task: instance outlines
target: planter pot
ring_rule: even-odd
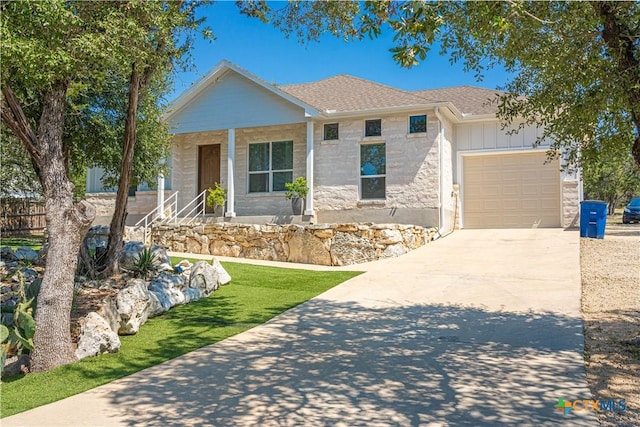
[[[302,214],[304,210],[304,199],[302,198],[292,198],[291,201],[293,214],[296,215],[302,215]]]

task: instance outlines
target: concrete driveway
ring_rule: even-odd
[[[592,399],[585,380],[580,302],[579,240],[577,231],[546,230],[463,230],[401,257],[365,265],[367,272],[280,316],[270,322],[232,338],[82,394],[2,420],[2,425],[97,425],[334,426],[382,426],[511,425],[515,426],[598,425],[593,412],[573,411],[566,415],[553,408],[559,400]]]

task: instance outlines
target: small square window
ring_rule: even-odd
[[[410,116],[409,121],[409,134],[418,133],[427,133],[427,115],[418,115],[416,116]]]
[[[365,123],[365,135],[366,137],[375,136],[381,136],[381,119],[377,119],[373,120],[366,120]]]
[[[338,140],[339,138],[339,127],[338,123],[332,123],[330,124],[325,124],[324,127],[324,137],[323,139],[327,141],[332,140]]]

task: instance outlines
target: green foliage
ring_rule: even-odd
[[[137,278],[141,278],[146,279],[156,272],[158,267],[157,262],[157,254],[146,247],[140,252],[138,257],[130,264],[123,267],[123,269]]]
[[[35,305],[33,296],[28,299],[25,289],[24,277],[20,271],[17,271],[20,286],[19,295],[19,300],[11,316],[11,326],[1,325],[0,332],[0,363],[0,369],[4,368],[4,362],[9,354],[19,354],[31,352],[34,348],[33,337],[35,333],[36,326],[33,314]],[[29,295],[33,295],[33,291],[29,291]]]
[[[293,182],[289,182],[285,183],[286,193],[285,191],[285,196],[287,199],[298,198],[306,198],[309,190],[306,178],[302,176],[296,178]]]
[[[227,190],[221,187],[219,183],[216,182],[214,188],[209,188],[207,197],[206,201],[207,205],[214,208],[217,207],[223,207],[226,200],[227,194]]]
[[[609,212],[612,214],[616,208],[626,205],[631,198],[640,195],[640,170],[636,166],[631,156],[625,153],[599,150],[585,150],[582,154],[583,158],[583,178],[585,199],[606,201],[609,205]]]
[[[87,358],[42,374],[33,374],[13,379],[2,384],[1,413],[4,417],[62,399],[123,377],[248,330],[309,299],[361,273],[342,271],[317,272],[304,270],[275,268],[224,262],[224,266],[233,279],[231,283],[223,287],[207,298],[185,305],[178,306],[161,316],[149,319],[136,335],[120,337],[122,345],[118,353]]]
[[[580,166],[580,149],[615,147],[622,147],[627,153],[633,152],[635,163],[640,164],[640,96],[640,2],[548,2],[526,1],[484,2],[380,2],[376,1],[318,2],[293,1],[273,10],[274,3],[255,1],[239,4],[242,13],[270,22],[287,34],[296,34],[302,40],[317,40],[324,33],[329,32],[347,38],[378,37],[384,28],[395,32],[393,58],[404,67],[412,67],[424,60],[433,46],[440,46],[440,54],[449,54],[452,62],[461,62],[467,71],[473,71],[479,81],[486,69],[501,66],[516,76],[505,85],[498,115],[507,129],[516,131],[526,125],[540,126],[543,130],[538,143],[545,139],[553,142],[551,153],[564,152],[567,166]]]

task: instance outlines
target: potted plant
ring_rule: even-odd
[[[308,193],[309,189],[307,181],[304,177],[300,176],[292,182],[285,183],[286,192],[284,196],[292,201],[292,209],[294,215],[301,215],[303,212],[305,203],[305,199]]]
[[[221,216],[224,204],[226,200],[227,190],[221,187],[219,183],[216,182],[214,188],[208,188],[208,194],[206,200],[207,205],[213,208],[215,215]]]

